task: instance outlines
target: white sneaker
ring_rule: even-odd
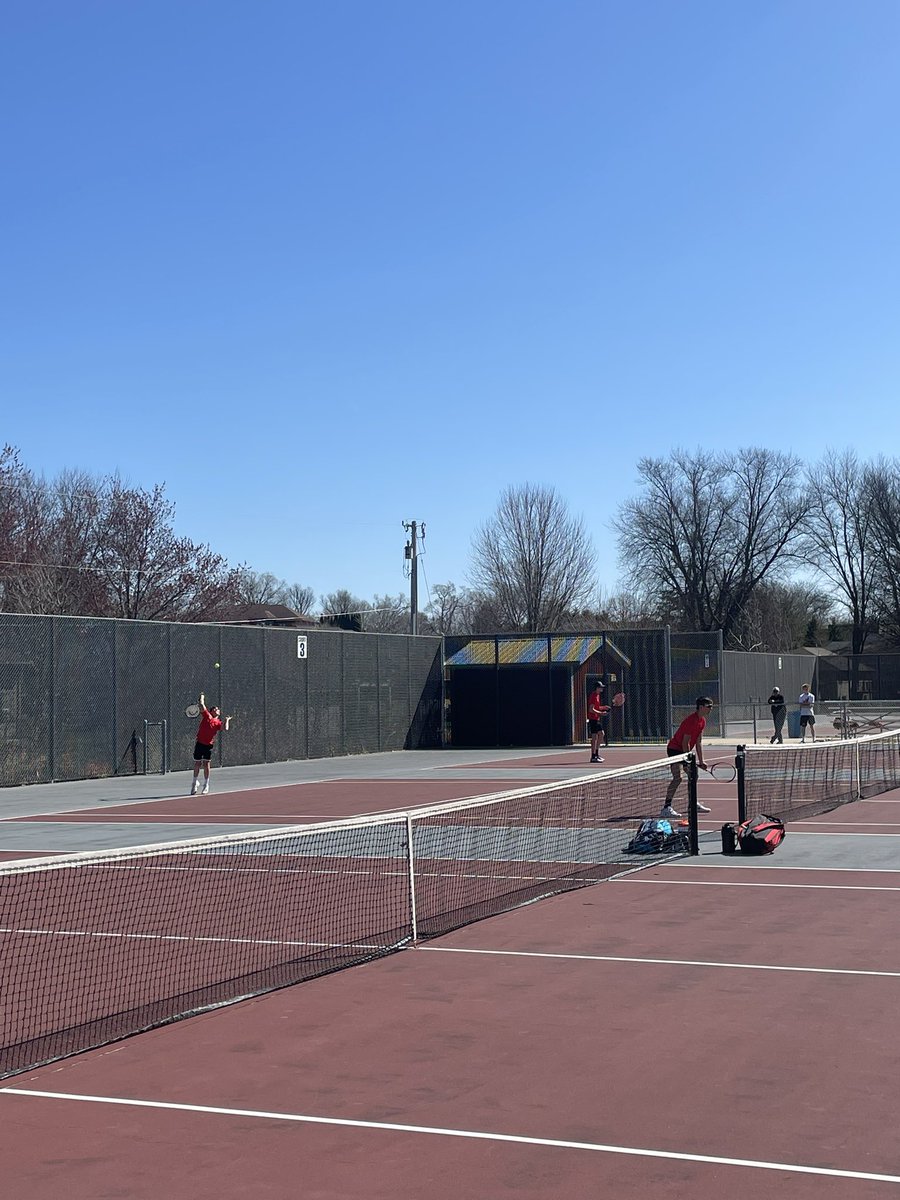
[[[712,810],[700,801],[697,801],[697,808],[698,812],[708,813]]]
[[[682,815],[674,809],[672,805],[668,804],[661,809],[660,816],[666,818],[676,818]]]
[[[198,791],[198,785],[196,781],[192,784],[190,795],[192,796],[196,795]]]
[[[201,795],[205,795],[209,793],[210,788],[208,782],[202,787]]]

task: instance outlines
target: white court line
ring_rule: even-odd
[[[764,964],[739,963],[719,961],[670,959],[584,954],[460,948],[437,946],[418,946],[419,951],[567,960],[609,962],[655,965],[670,965],[765,971],[887,978],[900,978],[900,971],[882,971],[858,969],[843,969]]]
[[[101,822],[84,821],[83,824],[110,823],[122,823],[129,819],[135,823],[145,822],[156,824],[172,823],[202,825],[214,820],[224,823],[250,824],[260,821],[283,824],[287,822],[306,823],[320,821],[335,821],[335,814],[276,814],[206,813],[200,814],[195,811],[188,814],[166,813],[160,815],[148,813],[128,813],[112,816],[115,809],[105,809],[73,810],[67,813],[43,814],[33,817],[7,819],[18,820],[23,824],[39,824],[51,822],[64,816],[102,813]],[[354,817],[383,816],[385,809],[349,814]],[[82,822],[67,821],[59,823],[76,825]]]
[[[845,832],[826,833],[815,830],[808,830],[807,825],[811,823],[803,821],[801,825],[792,823],[787,826],[792,836],[824,837],[833,836],[840,836],[845,838],[849,835]],[[854,836],[861,837],[886,837],[891,838],[900,836],[900,834],[888,833],[878,833],[860,832]],[[832,825],[840,824],[852,828],[859,828],[857,824],[833,822],[822,822],[819,824]],[[882,828],[884,823],[874,823]]]
[[[98,798],[91,802],[86,802],[90,807],[79,807],[52,813],[38,813],[33,816],[50,818],[57,816],[98,811],[92,806],[98,804],[111,804],[121,806],[128,806],[138,804],[155,804],[185,798],[185,793],[179,792],[173,795],[158,797],[130,798],[124,797]],[[246,792],[253,792],[288,787],[304,786],[311,784],[333,782],[345,782],[344,777],[336,779],[318,779],[299,781],[295,783],[260,785],[249,787],[223,788],[218,793],[223,796]],[[32,814],[27,814],[24,818],[20,816],[12,816],[0,817],[0,822],[28,820]]]
[[[801,834],[805,832],[810,835],[829,836],[818,831],[808,829],[810,825],[824,826],[828,828],[840,827],[840,836],[846,836],[845,829],[855,830],[870,827],[881,829],[891,829],[900,827],[900,822],[890,821],[857,822],[823,821],[819,822],[806,820],[795,822],[788,820],[786,824],[792,834]],[[720,827],[717,820],[709,817],[700,817],[699,826],[705,831],[715,831]],[[877,834],[861,832],[859,836],[899,836],[892,833]]]
[[[848,867],[797,865],[793,866],[784,864],[774,865],[766,864],[765,868],[767,872],[776,870],[791,871],[847,872],[852,874],[863,873],[883,873],[887,874],[900,872],[900,868],[876,867],[869,868],[861,867]],[[705,866],[718,867],[718,864],[702,864]],[[720,868],[729,870],[734,868],[729,866]],[[748,866],[753,865],[748,862]]]
[[[340,950],[350,949],[382,952],[398,948],[401,943],[375,944],[352,942],[323,942],[196,935],[170,935],[81,930],[25,928],[0,928],[0,935],[10,934],[18,936],[51,937],[61,937],[191,944],[196,943],[262,946]]]
[[[59,1093],[4,1086],[0,1093],[38,1098],[160,1109],[171,1111],[271,1120],[450,1137],[553,1148],[562,1148],[636,1157],[771,1170],[829,1177],[896,1183],[900,1184],[900,1176],[787,1163],[686,1153],[664,1150],[469,1130],[317,1116],[302,1114],[218,1107],[112,1097]]]
[[[869,821],[865,822],[857,821],[840,821],[834,820],[828,821],[802,820],[799,822],[792,823],[792,829],[796,829],[798,824],[802,826],[798,832],[802,832],[804,828],[810,825],[831,827],[838,825],[852,828],[869,827],[896,827],[900,826],[900,822],[887,820],[883,821]]]
[[[771,883],[759,881],[751,882],[734,882],[721,880],[665,879],[648,878],[640,879],[640,872],[629,876],[614,877],[608,881],[612,883],[635,883],[640,882],[645,885],[662,884],[720,887],[753,887],[810,890],[883,891],[900,893],[900,887],[888,886],[828,884],[784,883]]]

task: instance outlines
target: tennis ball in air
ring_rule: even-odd
[[[220,667],[220,663],[218,662],[217,661],[214,665],[215,669],[219,669]]]

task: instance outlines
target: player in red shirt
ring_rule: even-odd
[[[599,754],[601,736],[603,736],[605,745],[605,732],[603,726],[603,721],[609,711],[609,707],[604,704],[602,692],[603,685],[599,680],[595,683],[588,700],[588,725],[591,743],[591,763],[602,763],[604,760]]]
[[[667,744],[667,753],[669,757],[680,756],[692,750],[696,753],[697,765],[700,769],[707,770],[703,757],[702,738],[707,718],[713,706],[713,701],[704,695],[697,699],[695,711],[683,720],[675,733]],[[665,803],[660,814],[664,817],[677,817],[681,815],[673,807],[672,802],[682,780],[682,762],[670,764],[673,778],[667,789]],[[698,802],[697,809],[703,812],[711,811],[708,807]]]
[[[209,780],[212,750],[216,735],[222,729],[228,731],[232,717],[228,716],[222,721],[219,706],[206,707],[203,693],[199,697],[199,704],[201,711],[201,721],[197,731],[194,752],[193,780],[190,795],[196,795],[198,790],[200,769],[202,764],[204,772],[204,783],[201,794],[207,794],[209,790]]]

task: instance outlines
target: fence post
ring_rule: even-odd
[[[687,756],[688,810],[689,852],[691,856],[699,856],[699,828],[698,805],[698,769],[695,755],[692,753]]]
[[[745,745],[738,745],[735,759],[735,765],[737,772],[738,823],[743,823],[746,819],[746,793],[745,770]]]
[[[414,855],[414,840],[412,820],[411,814],[407,812],[405,819],[406,823],[408,850],[409,909],[410,915],[411,937],[413,947],[418,943],[418,932]]]

